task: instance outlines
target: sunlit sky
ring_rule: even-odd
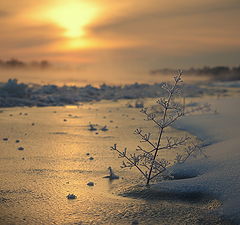
[[[177,0],[173,1],[163,0],[150,0],[146,1],[132,0],[115,1],[111,0],[43,0],[39,1],[29,0],[0,0],[0,25],[1,29],[0,42],[1,59],[17,58],[26,61],[45,59],[55,63],[76,65],[84,68],[89,67],[102,69],[124,68],[128,70],[148,70],[165,67],[184,68],[193,66],[214,65],[238,65],[240,56],[240,31],[239,27],[240,15],[240,0]]]

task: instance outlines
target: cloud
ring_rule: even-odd
[[[238,23],[234,22],[240,20],[240,7],[237,1],[218,1],[214,0],[206,1],[190,1],[183,0],[173,4],[172,2],[151,0],[150,3],[136,3],[135,7],[139,9],[131,8],[120,16],[108,20],[106,19],[88,27],[90,35],[95,36],[103,40],[114,40],[123,39],[140,42],[139,48],[151,50],[154,55],[157,50],[161,54],[170,54],[174,55],[185,54],[196,54],[202,52],[216,51],[218,49],[225,50],[233,49],[240,45],[240,32],[238,28]]]
[[[23,48],[40,46],[58,41],[63,39],[61,36],[62,29],[54,25],[46,24],[47,25],[35,26],[17,26],[19,25],[12,26],[8,26],[2,27],[2,34],[0,37],[0,42],[5,44],[1,47],[3,48]]]
[[[190,16],[193,18],[197,15],[208,16],[212,13],[220,13],[228,11],[233,11],[240,10],[240,5],[238,1],[234,0],[226,1],[227,0],[218,1],[214,0],[204,1],[189,1],[183,0],[173,3],[169,1],[150,0],[147,2],[132,1],[132,4],[125,7],[132,7],[130,8],[122,9],[122,13],[119,13],[117,9],[115,9],[116,16],[112,17],[112,14],[109,16],[113,18],[108,18],[107,19],[108,13],[106,13],[106,17],[103,21],[97,22],[91,26],[88,27],[90,31],[95,32],[103,32],[109,30],[116,29],[116,30],[127,25],[139,23],[153,19],[157,21],[160,20],[171,20],[175,18]]]

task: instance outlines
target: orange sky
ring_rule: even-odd
[[[192,66],[215,65],[238,65],[240,54],[240,31],[239,27],[240,15],[240,0],[178,0],[174,1],[162,0],[150,0],[146,1],[132,0],[123,0],[119,1],[107,0],[43,0],[39,1],[29,0],[0,0],[0,25],[1,29],[0,42],[1,59],[16,58],[27,61],[45,59],[59,63],[67,63],[98,68],[104,67],[133,69],[140,70],[149,70],[164,67],[182,68]]]

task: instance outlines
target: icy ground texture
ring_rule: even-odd
[[[133,152],[139,142],[133,132],[136,127],[142,127],[147,131],[152,129],[152,124],[144,120],[144,116],[140,113],[138,108],[128,108],[128,104],[134,105],[135,101],[123,100],[117,102],[107,101],[102,101],[94,103],[86,103],[80,106],[54,107],[26,107],[0,109],[0,223],[5,225],[12,224],[24,225],[29,224],[60,224],[69,225],[77,224],[88,225],[107,224],[128,225],[137,220],[140,224],[157,225],[230,225],[214,214],[209,215],[208,207],[215,207],[215,201],[206,202],[205,199],[194,203],[170,196],[160,196],[138,186],[142,181],[136,170],[122,170],[120,167],[122,160],[116,156],[115,152],[110,151],[110,146],[114,143],[119,143],[119,147],[129,146],[128,150]],[[107,169],[110,165],[119,179],[111,181],[102,177],[109,174]],[[186,133],[173,129],[169,129],[166,134],[170,136],[179,137]],[[162,157],[170,159],[175,157],[175,153],[167,151],[160,153]],[[151,99],[145,99],[143,105],[150,106],[155,101]],[[89,131],[89,121],[93,124],[97,131]],[[77,195],[76,199],[67,199],[68,194]],[[135,194],[135,198],[125,194],[130,190]],[[106,125],[109,130],[105,131],[100,130]],[[88,186],[88,182],[94,182],[94,186]],[[18,148],[23,146],[24,150],[19,152]],[[138,192],[144,189],[144,194]]]
[[[238,224],[240,223],[240,181],[239,177],[240,171],[240,142],[239,138],[240,134],[240,124],[239,120],[240,110],[240,98],[226,98],[222,99],[212,100],[208,101],[218,110],[219,114],[213,115],[203,115],[186,117],[180,120],[176,125],[176,127],[186,130],[195,135],[196,135],[205,142],[206,146],[207,159],[193,159],[184,164],[172,168],[172,172],[178,179],[170,181],[165,181],[154,186],[153,189],[166,192],[175,193],[181,193],[191,195],[191,193],[196,193],[214,196],[222,202],[222,206],[218,209],[219,213],[229,218]]]

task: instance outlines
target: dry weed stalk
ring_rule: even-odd
[[[159,159],[158,154],[163,150],[168,150],[175,149],[181,146],[185,146],[185,150],[183,154],[177,154],[176,157],[175,163],[183,163],[192,155],[200,151],[201,153],[201,148],[197,145],[193,143],[189,143],[190,137],[187,136],[179,138],[169,137],[164,137],[164,131],[167,127],[171,126],[174,122],[184,115],[184,105],[179,103],[175,101],[175,98],[180,95],[182,90],[181,85],[182,81],[181,76],[183,72],[179,71],[178,75],[174,76],[174,85],[164,84],[163,87],[167,93],[167,97],[160,98],[157,102],[162,108],[162,113],[155,113],[149,112],[148,108],[144,108],[140,111],[146,116],[146,120],[152,121],[158,128],[158,135],[157,142],[151,139],[151,133],[144,133],[141,128],[136,129],[134,133],[140,137],[140,142],[144,142],[148,144],[150,148],[148,150],[138,145],[135,153],[131,154],[128,153],[126,148],[122,151],[118,149],[115,143],[110,149],[118,152],[120,158],[124,158],[125,160],[122,164],[121,168],[137,168],[140,173],[142,174],[146,181],[146,185],[149,185],[150,181],[156,177],[161,175],[163,178],[166,177],[166,173],[167,169],[170,164],[165,158]],[[165,143],[163,143],[163,139],[165,139]],[[160,114],[161,118],[158,118]]]

